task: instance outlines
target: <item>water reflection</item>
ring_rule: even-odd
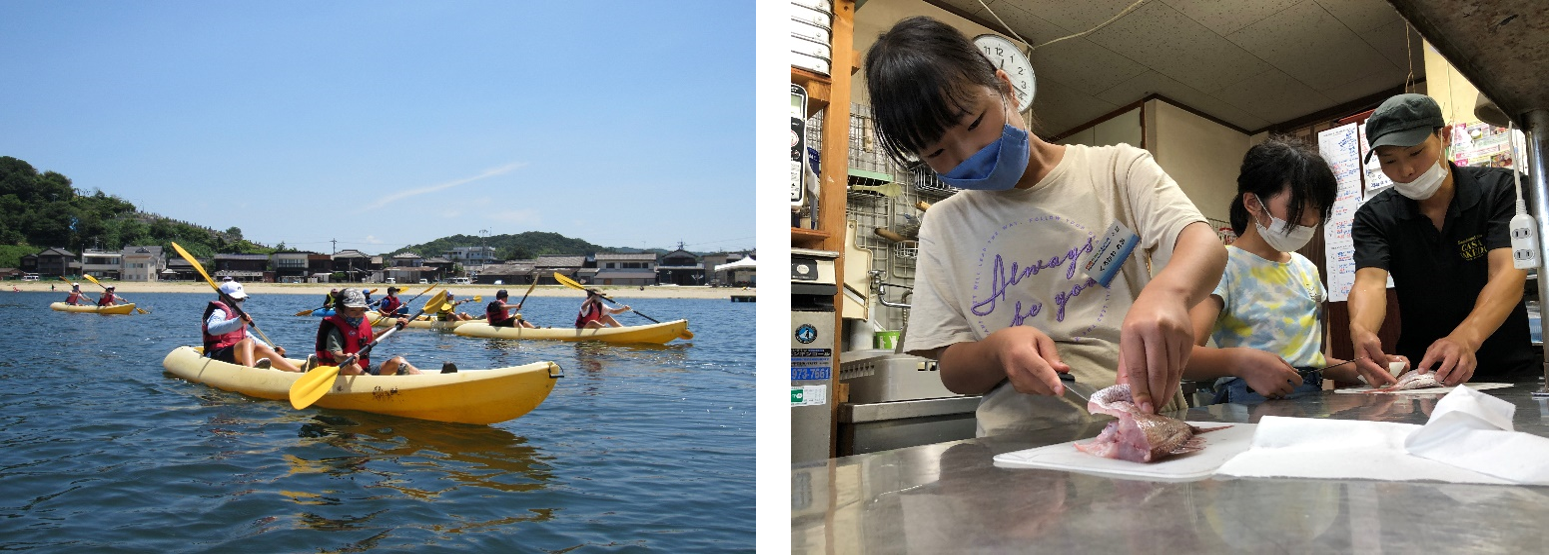
[[[302,424],[300,435],[356,455],[310,459],[292,454],[283,454],[291,473],[323,473],[339,476],[367,473],[384,478],[375,486],[388,487],[416,499],[429,500],[460,487],[476,487],[505,492],[526,492],[544,489],[553,476],[548,457],[525,438],[495,427],[451,425],[405,419],[381,420],[370,419],[358,424],[345,419],[323,421]],[[405,466],[414,472],[427,471],[456,483],[439,491],[412,487],[404,472]],[[391,459],[395,470],[376,470],[369,468],[373,459]]]

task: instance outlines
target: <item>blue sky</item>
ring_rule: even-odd
[[[674,248],[679,240],[698,252],[754,247],[754,8],[752,2],[663,3],[620,0],[593,2],[56,2],[7,0],[0,7],[0,153],[70,177],[76,188],[118,195],[144,210],[218,229],[239,226],[249,240],[328,253],[329,242],[375,254],[453,234],[555,232],[605,246]]]

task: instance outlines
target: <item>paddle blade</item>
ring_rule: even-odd
[[[311,309],[295,313],[295,316],[308,316],[312,314],[316,309]]]
[[[289,391],[289,398],[293,407],[299,410],[309,406],[328,393],[340,370],[338,366],[320,366],[309,371],[295,381]]]
[[[694,332],[687,330],[683,331],[678,337],[684,340],[692,340],[695,336]]]
[[[421,312],[433,312],[438,311],[438,308],[445,303],[446,297],[446,292],[444,291],[439,292],[426,302]]]
[[[175,242],[172,242],[171,245],[177,253],[189,263],[207,282],[212,288],[218,291],[218,287],[210,277],[201,264],[187,251]]]
[[[102,284],[97,279],[92,276],[88,274],[81,274],[84,278],[93,283],[105,288],[106,287]]]
[[[583,286],[575,281],[559,272],[555,272],[553,276],[555,280],[562,284],[575,289],[586,290]]]

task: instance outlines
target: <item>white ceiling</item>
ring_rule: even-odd
[[[1410,68],[1406,60],[1405,30],[1409,31],[1408,57],[1417,81],[1424,79],[1423,42],[1384,0],[1153,0],[1092,34],[1038,48],[1031,57],[1038,75],[1038,90],[1033,109],[1042,135],[1056,136],[1151,94],[1159,94],[1246,130],[1255,131],[1402,86]],[[984,4],[1033,46],[1090,29],[1128,8],[1135,0],[984,0]],[[925,0],[930,3],[966,15],[1007,35],[980,0]]]

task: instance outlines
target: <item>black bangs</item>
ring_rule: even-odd
[[[1319,210],[1320,222],[1328,220],[1337,194],[1337,182],[1328,164],[1315,150],[1298,140],[1288,137],[1274,137],[1250,148],[1243,161],[1238,178],[1238,193],[1232,204],[1230,217],[1233,228],[1240,234],[1245,230],[1248,216],[1243,204],[1243,194],[1252,192],[1261,202],[1289,189],[1287,226],[1298,225],[1305,210],[1309,206]]]
[[[1000,90],[993,65],[956,29],[930,18],[918,16],[902,20],[882,35],[868,51],[865,61],[867,85],[879,142],[891,157],[903,165],[913,165],[918,152],[941,138],[949,128],[958,125],[974,109],[982,87]]]

